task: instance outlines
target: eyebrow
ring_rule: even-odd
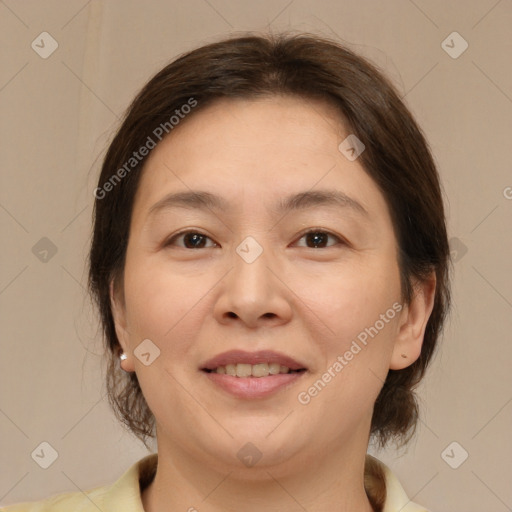
[[[348,208],[359,214],[368,217],[369,213],[360,202],[340,191],[332,190],[316,190],[302,192],[291,195],[279,201],[273,211],[277,214],[282,214],[290,212],[324,206],[332,206],[344,208]],[[150,207],[148,212],[148,216],[154,215],[160,211],[179,207],[189,209],[211,210],[226,211],[229,207],[229,203],[223,198],[217,195],[204,191],[183,191],[169,194]]]

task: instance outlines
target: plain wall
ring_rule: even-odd
[[[434,511],[500,512],[512,509],[511,387],[512,321],[512,179],[511,166],[512,104],[512,2],[505,0],[458,1],[264,0],[259,2],[219,0],[161,1],[12,1],[0,2],[1,55],[0,88],[2,167],[0,195],[0,222],[2,233],[0,284],[1,332],[0,383],[0,503],[7,504],[110,483],[148,451],[117,423],[104,397],[102,350],[97,319],[86,294],[85,261],[90,237],[93,191],[104,151],[132,97],[153,74],[180,53],[238,31],[299,30],[337,37],[381,67],[398,87],[429,140],[439,168],[445,192],[450,235],[454,255],[453,310],[433,365],[419,388],[422,415],[417,435],[404,452],[391,449],[375,454],[394,470],[411,498]],[[30,454],[45,440],[58,451],[58,459],[45,471],[35,463]],[[470,455],[461,466],[453,470],[440,455],[454,440]],[[45,30],[59,43],[56,51],[44,60],[30,45]],[[458,58],[452,58],[440,44],[456,30],[470,45]],[[457,446],[453,456],[462,456]]]

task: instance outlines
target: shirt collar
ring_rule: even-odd
[[[155,453],[147,456],[137,462],[132,466],[113,484],[104,488],[106,492],[102,493],[103,510],[123,510],[123,512],[144,512],[141,497],[141,489],[150,483],[155,474],[159,455]],[[368,454],[366,457],[371,457],[384,471],[386,490],[386,500],[382,512],[428,512],[428,510],[412,502],[408,497],[397,478],[385,464]]]

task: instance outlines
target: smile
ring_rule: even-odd
[[[205,371],[242,378],[254,377],[259,378],[271,375],[285,374],[304,371],[305,369],[292,370],[288,367],[277,363],[261,363],[252,365],[245,363],[238,363],[236,364],[228,364],[224,366],[219,366],[214,369]]]

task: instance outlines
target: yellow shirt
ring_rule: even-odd
[[[22,503],[11,505],[1,509],[2,512],[99,512],[145,512],[142,505],[140,488],[143,488],[150,483],[154,476],[157,464],[157,454],[151,454],[140,460],[128,469],[115,483],[95,488],[84,493],[80,492],[73,492],[56,495],[42,501]],[[383,469],[385,478],[386,492],[386,499],[382,512],[428,512],[428,510],[410,501],[396,477],[386,465],[371,456],[366,456]]]

